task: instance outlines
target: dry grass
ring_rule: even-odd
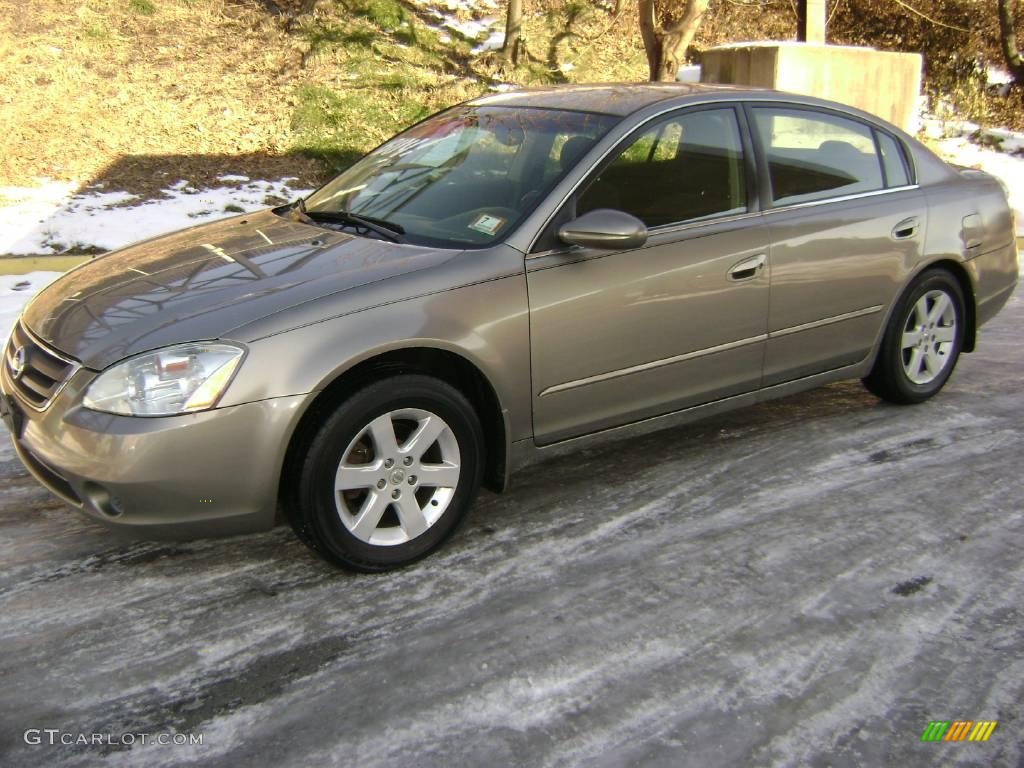
[[[194,184],[215,184],[217,175],[229,173],[272,179],[297,175],[299,185],[309,186],[421,116],[483,92],[496,80],[525,84],[644,79],[646,71],[632,2],[616,20],[609,15],[610,0],[537,0],[528,4],[523,33],[528,56],[514,72],[504,70],[497,56],[471,56],[472,41],[457,39],[442,44],[425,12],[407,0],[320,0],[314,13],[297,16],[302,0],[0,0],[0,186],[28,184],[40,176],[151,194],[182,177]],[[762,3],[715,3],[695,41],[702,48],[729,39],[791,37],[796,25],[786,0],[766,0]],[[939,84],[965,114],[986,122],[1022,125],[1019,93],[1008,99],[992,99],[971,81],[959,90]],[[898,48],[907,46],[911,39],[883,37],[897,27],[910,36],[902,15],[878,20],[874,26],[841,10],[832,29],[838,40],[855,27],[861,37],[849,41]],[[500,15],[501,9],[480,8],[477,15]],[[937,70],[940,59],[933,55],[928,70]],[[876,0],[849,0],[858,6]]]
[[[559,3],[534,11],[525,22],[530,58],[514,72],[502,71],[495,57],[472,57],[472,41],[458,39],[442,44],[421,9],[399,0],[321,0],[314,14],[294,17],[299,0],[80,0],[72,4],[61,0],[0,0],[0,116],[6,129],[0,145],[0,185],[24,185],[42,177],[152,194],[181,177],[195,184],[215,184],[218,174],[233,173],[263,178],[300,177],[299,185],[310,185],[423,115],[479,94],[497,79],[525,83],[642,78],[643,60],[633,18],[626,14],[614,24],[606,12],[590,7],[580,13],[572,36],[562,35],[567,7]],[[558,68],[567,61],[574,66],[565,74]]]
[[[151,181],[133,171],[131,164],[122,163],[113,178],[103,170],[125,156],[196,158],[181,174],[195,182],[228,170],[278,178],[282,175],[315,176],[321,171],[315,162],[290,158],[282,164],[293,107],[288,71],[302,52],[273,19],[251,8],[214,0],[84,0],[75,4],[46,0],[26,4],[21,0],[0,0],[0,106],[4,127],[0,160],[0,184],[23,184],[37,177],[88,182],[101,179],[110,186],[140,190]],[[233,168],[232,156],[245,156],[247,168]]]

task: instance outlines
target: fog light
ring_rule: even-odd
[[[124,510],[122,503],[119,497],[113,496],[105,487],[93,482],[86,482],[83,488],[85,495],[87,501],[92,508],[101,514],[108,517],[115,518],[121,516]]]

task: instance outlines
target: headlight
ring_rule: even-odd
[[[92,382],[86,392],[83,403],[88,409],[124,415],[145,416],[166,416],[212,408],[226,389],[245,352],[241,347],[220,343],[194,343],[175,346],[131,358],[108,369]]]

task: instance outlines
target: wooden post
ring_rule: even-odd
[[[821,44],[825,44],[826,22],[826,0],[797,0],[797,6],[798,26],[797,39],[802,42]]]

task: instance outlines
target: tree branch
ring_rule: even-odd
[[[685,11],[681,17],[667,26],[660,35],[661,50],[657,75],[655,79],[663,81],[674,81],[686,50],[694,38],[701,20],[709,5],[711,0],[687,0]]]

